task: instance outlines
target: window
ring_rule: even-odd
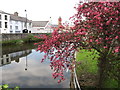
[[[30,21],[29,26],[31,26],[31,22]]]
[[[0,28],[2,28],[2,24],[0,20]]]
[[[18,26],[15,26],[15,30],[18,30]]]
[[[7,22],[5,22],[5,28],[7,28]]]
[[[1,13],[0,15],[0,21],[1,19]]]
[[[5,64],[4,63],[2,58],[1,64]]]
[[[7,20],[7,15],[5,15],[5,20]]]
[[[15,31],[15,33],[20,33],[20,31]]]
[[[13,33],[13,31],[10,31],[10,33]]]
[[[12,26],[10,26],[11,31],[12,30]]]
[[[6,62],[9,62],[9,58],[6,58]]]

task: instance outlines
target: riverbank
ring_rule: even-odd
[[[39,42],[39,41],[43,41],[43,39],[39,39],[34,37],[34,36],[38,36],[39,34],[38,35],[34,35],[34,34],[25,34],[26,36],[23,37],[19,37],[20,36],[16,37],[17,38],[11,39],[11,36],[9,40],[7,39],[7,40],[2,40],[0,43],[3,45],[13,45],[13,44],[16,44],[17,45],[18,44],[30,43],[30,42]],[[49,35],[49,34],[46,34]],[[4,37],[3,37],[4,38]],[[18,38],[19,37],[19,38]]]
[[[83,87],[83,89],[92,87],[93,88],[97,86],[98,67],[97,66],[98,62],[97,58],[98,58],[97,52],[93,50],[91,50],[91,52],[87,50],[84,49],[82,50],[81,51],[76,53],[76,60],[78,64],[76,66],[76,71],[79,83],[81,87],[82,89]]]
[[[99,56],[97,52],[98,51],[92,50],[91,51],[91,52],[87,50],[84,50],[84,49],[79,52],[77,52],[76,57],[76,59],[78,63],[76,66],[76,70],[79,83],[82,89],[87,89],[91,88],[92,89],[96,88],[111,89],[115,89],[119,88],[119,81],[120,83],[119,74],[119,60],[116,60],[112,59],[114,60],[109,59],[105,61],[104,60],[102,61],[103,60],[98,60]]]
[[[32,35],[29,36],[23,39],[11,40],[4,41],[0,42],[3,44],[1,45],[7,45],[20,44],[28,43],[33,42],[43,41],[43,39],[40,39],[36,38]]]

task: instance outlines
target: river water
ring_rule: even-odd
[[[66,80],[58,84],[56,79],[53,79],[52,76],[53,71],[51,70],[49,64],[50,66],[49,60],[45,60],[45,62],[41,63],[41,59],[43,58],[44,54],[36,51],[37,46],[36,46],[32,43],[30,44],[29,42],[29,44],[9,46],[2,46],[2,55],[0,58],[0,70],[2,70],[1,76],[0,77],[2,77],[2,82],[0,82],[0,84],[7,84],[11,87],[19,86],[21,88],[68,88],[72,87],[70,85],[71,78],[70,73],[71,75],[70,71],[64,73]],[[78,80],[82,89],[82,90],[86,90],[86,88],[104,88],[108,88],[112,90],[120,87],[120,60],[114,61],[116,60],[111,61],[107,60],[108,61],[101,61],[97,63],[89,63],[93,61],[87,62],[85,62],[85,67],[83,61],[81,65],[80,65],[82,69],[79,68],[80,73],[78,75]],[[86,59],[85,57],[84,59]],[[83,69],[82,67],[83,65]],[[103,89],[105,90],[107,89]]]
[[[51,70],[49,64],[50,66],[49,60],[46,60],[46,61],[42,63],[40,62],[44,55],[44,53],[37,52],[36,49],[37,47],[33,45],[33,43],[29,44],[9,46],[2,46],[2,53],[0,65],[0,69],[2,69],[2,84],[7,84],[11,87],[19,86],[21,88],[69,88],[70,86],[70,73],[69,71],[64,73],[66,80],[62,82],[59,84],[58,85],[57,80],[52,78],[52,73],[53,71]]]

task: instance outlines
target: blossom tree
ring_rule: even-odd
[[[77,10],[77,14],[75,14],[72,18],[74,21],[74,27],[72,27],[68,30],[66,30],[66,31],[60,28],[57,28],[50,36],[43,35],[36,38],[41,38],[45,39],[44,41],[37,43],[38,47],[37,51],[38,49],[41,53],[42,52],[46,53],[44,57],[41,62],[42,62],[47,58],[49,58],[50,62],[50,67],[54,70],[53,75],[52,73],[53,78],[59,78],[58,82],[61,82],[61,80],[65,80],[64,75],[64,70],[68,68],[68,69],[72,70],[70,69],[74,68],[73,63],[75,63],[74,60],[75,59],[74,56],[75,52],[79,50],[84,48],[89,50],[94,49],[98,52],[100,57],[99,59],[104,61],[109,59],[113,59],[120,60],[120,2],[90,2],[82,3],[84,2],[79,2],[78,6],[74,8]],[[111,57],[112,55],[112,58],[108,58]],[[84,21],[83,19],[84,17]]]

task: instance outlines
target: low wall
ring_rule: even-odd
[[[22,39],[28,37],[30,35],[38,36],[42,34],[46,34],[44,33],[24,33],[14,34],[10,34],[6,33],[8,34],[0,34],[1,38],[2,36],[2,41],[13,40]]]

